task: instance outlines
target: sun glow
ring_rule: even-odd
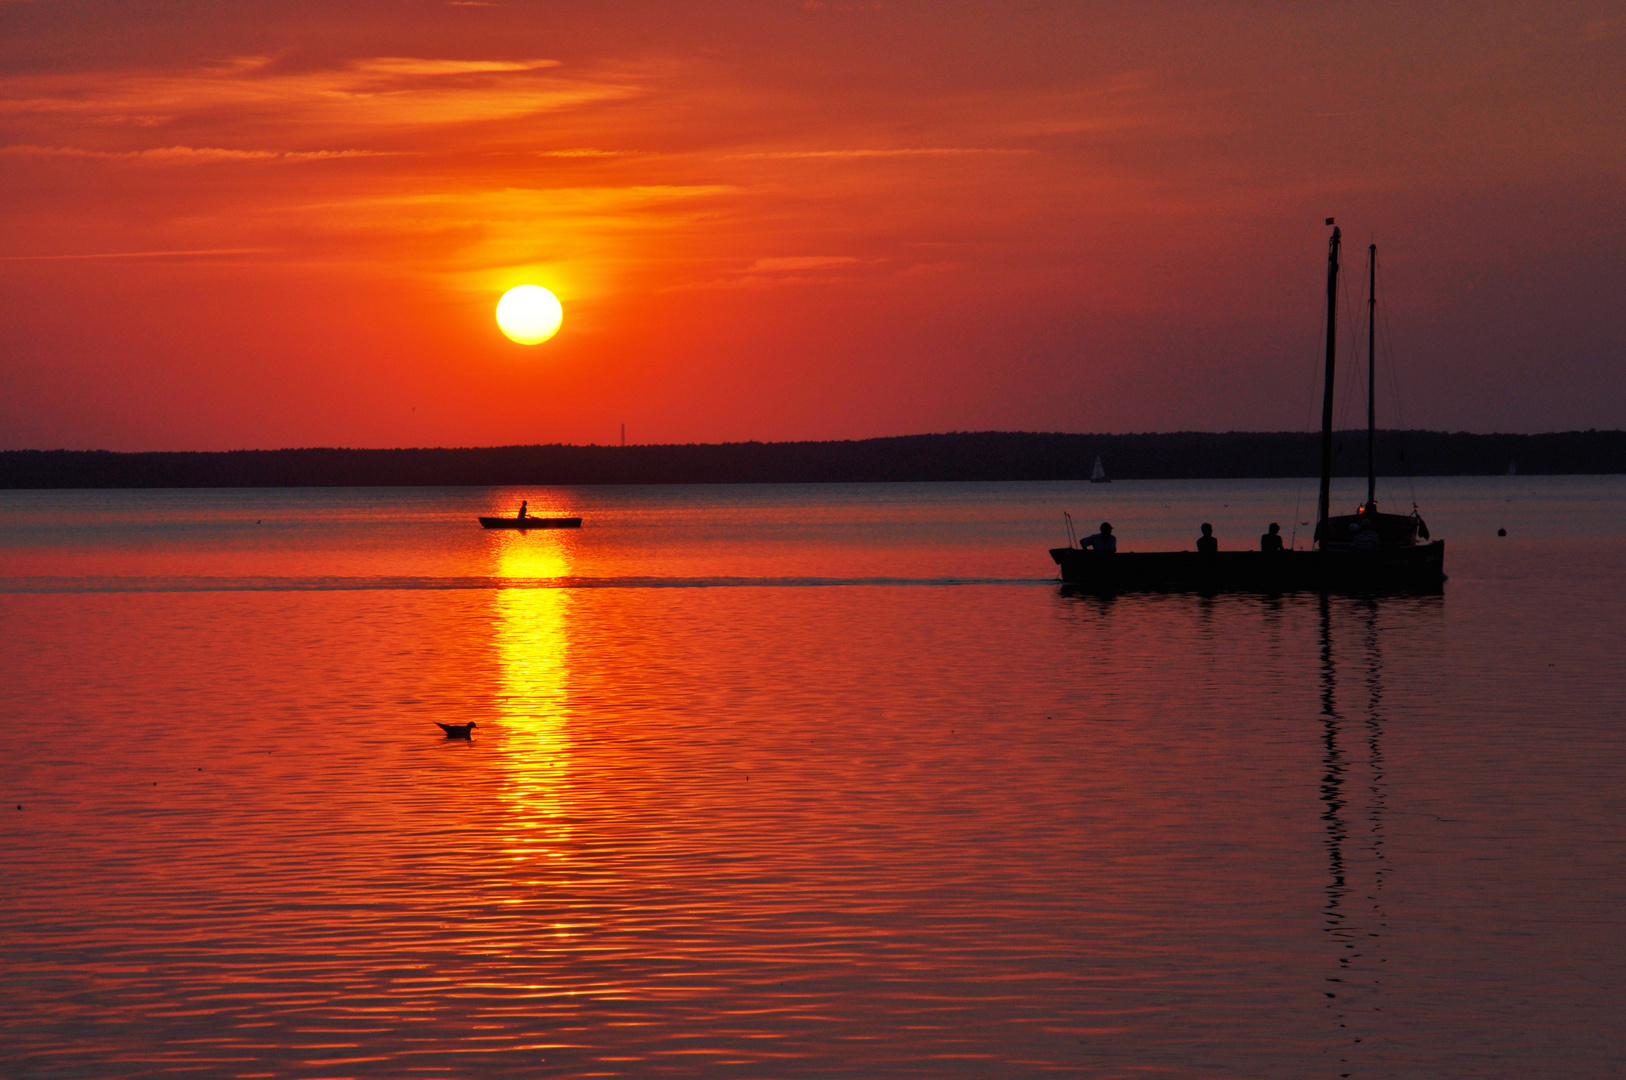
[[[549,290],[532,284],[525,284],[513,288],[504,294],[496,307],[496,321],[506,336],[520,344],[536,344],[549,339],[557,333],[562,321],[562,307],[556,296]]]

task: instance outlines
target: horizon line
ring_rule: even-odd
[[[0,449],[0,454],[57,453],[88,454],[230,454],[332,451],[366,453],[539,449],[543,448],[611,450],[672,449],[703,447],[829,445],[869,443],[910,439],[1003,436],[1066,438],[1149,438],[1187,436],[1319,436],[1319,430],[1252,429],[1103,432],[1077,432],[1005,429],[983,429],[930,432],[853,438],[745,439],[708,442],[594,443],[541,442],[476,445],[363,446],[317,445],[215,449],[168,449],[114,450],[105,448],[23,447]],[[1429,428],[1377,428],[1377,435],[1435,435],[1489,438],[1531,438],[1562,435],[1626,435],[1626,428],[1568,428],[1535,432],[1450,430]],[[1365,428],[1335,428],[1334,435],[1365,435]]]

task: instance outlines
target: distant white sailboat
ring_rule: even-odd
[[[1511,460],[1510,461],[1505,475],[1513,476],[1518,474],[1518,472],[1515,461]]]
[[[1096,455],[1094,466],[1090,480],[1091,483],[1110,483],[1111,479],[1107,475],[1104,469],[1101,457]]]

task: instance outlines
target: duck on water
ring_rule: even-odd
[[[1286,550],[1265,540],[1258,551],[1209,550],[1141,553],[1116,551],[1116,540],[1098,544],[1099,533],[1081,545],[1050,549],[1064,582],[1095,589],[1199,588],[1280,591],[1307,589],[1336,590],[1376,590],[1438,587],[1443,580],[1444,541],[1433,540],[1417,508],[1409,514],[1380,513],[1377,506],[1375,464],[1375,326],[1376,244],[1369,248],[1367,497],[1354,514],[1333,516],[1330,504],[1333,446],[1333,407],[1338,279],[1341,234],[1331,218],[1327,278],[1327,324],[1321,440],[1321,468],[1317,522],[1312,550]],[[1104,522],[1102,532],[1111,537],[1110,529]]]

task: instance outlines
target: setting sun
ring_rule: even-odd
[[[504,334],[517,343],[536,344],[549,339],[556,334],[562,321],[562,305],[551,291],[537,285],[525,284],[511,289],[503,295],[496,308],[496,319]]]

